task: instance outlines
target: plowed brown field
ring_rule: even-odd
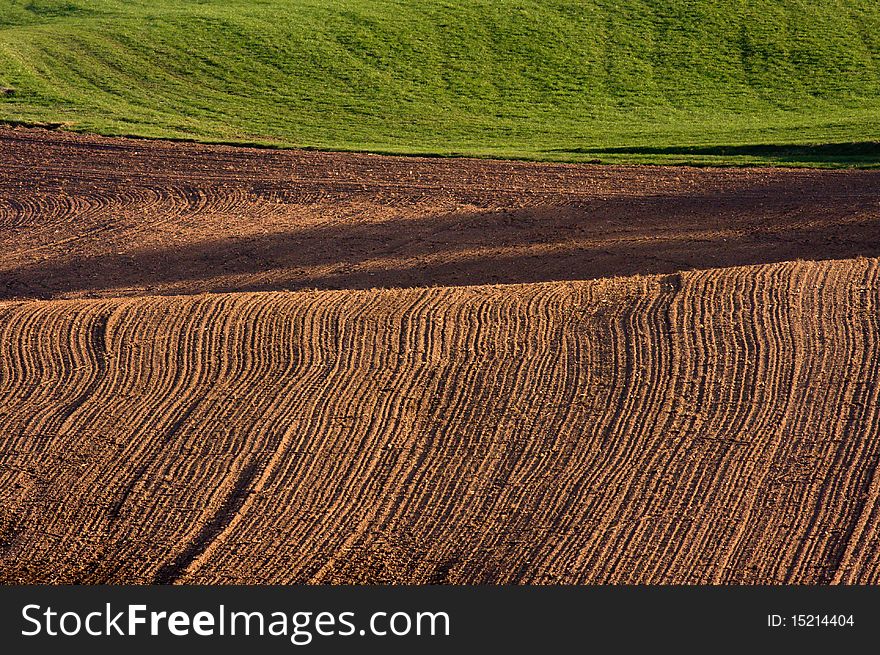
[[[293,582],[456,583],[880,583],[880,177],[879,173],[595,167],[265,151],[106,139],[24,130],[0,130],[0,429],[0,582],[266,583]]]

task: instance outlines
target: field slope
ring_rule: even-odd
[[[623,162],[770,163],[821,165],[877,165],[880,159],[877,137],[880,119],[880,5],[873,0],[743,0],[630,0],[577,2],[480,0],[473,2],[362,0],[329,3],[312,0],[137,1],[105,0],[0,0],[0,121],[63,125],[75,131],[402,153],[466,154],[541,159]]]
[[[24,129],[3,129],[0,165],[0,582],[7,583],[879,583],[880,564],[880,172],[552,165],[480,160],[443,160],[250,149],[117,139]]]
[[[469,583],[877,583],[880,570],[880,402],[880,263],[876,258],[837,262],[788,263],[598,281],[431,289],[232,294],[0,304],[0,421],[0,574],[3,582],[264,583],[312,582]]]

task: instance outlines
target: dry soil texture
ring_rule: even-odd
[[[448,583],[880,583],[880,203],[880,173],[591,167],[251,150],[96,138],[27,130],[0,130],[0,462],[0,582],[259,583],[301,582]]]

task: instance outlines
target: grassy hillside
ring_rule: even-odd
[[[877,0],[606,0],[560,1],[342,0],[158,0],[127,2],[112,0],[0,0],[0,120],[30,123],[62,123],[72,129],[103,133],[390,152],[460,154],[567,160],[734,163],[751,162],[878,165],[880,159],[880,11]]]

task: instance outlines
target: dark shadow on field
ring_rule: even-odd
[[[700,146],[668,146],[664,147],[634,146],[599,148],[554,149],[547,152],[605,155],[655,155],[675,157],[750,157],[777,163],[806,163],[836,165],[880,165],[880,141],[806,144],[763,144]]]
[[[298,229],[244,238],[217,238],[161,249],[138,249],[86,256],[68,255],[14,270],[0,271],[0,298],[50,298],[61,294],[118,295],[131,292],[160,294],[315,288],[332,289],[541,282],[643,274],[665,274],[682,270],[768,263],[798,259],[819,260],[880,255],[880,174],[865,172],[832,176],[819,189],[814,178],[793,184],[786,180],[761,180],[736,188],[689,194],[547,201],[534,207],[421,215],[415,207],[411,216]]]

